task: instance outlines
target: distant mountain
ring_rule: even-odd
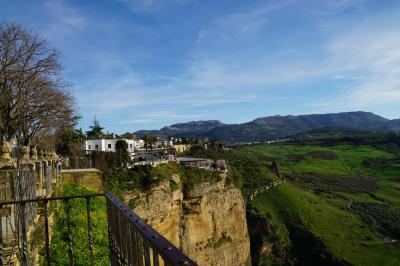
[[[140,136],[146,135],[166,136],[206,136],[208,132],[214,129],[226,125],[217,120],[209,120],[205,121],[193,121],[185,123],[179,123],[164,127],[159,130],[141,130],[134,133]]]
[[[342,113],[319,114],[301,115],[295,116],[291,115],[287,116],[274,116],[262,117],[246,123],[240,124],[224,124],[219,121],[214,120],[206,121],[195,121],[171,125],[158,130],[154,130],[148,131],[144,130],[134,133],[140,135],[147,134],[169,136],[199,136],[214,137],[228,143],[241,142],[262,141],[272,139],[277,139],[307,131],[328,128],[344,128],[369,131],[383,131],[387,130],[400,131],[400,119],[396,120],[390,120],[369,112],[344,112]]]
[[[391,120],[387,123],[386,124],[381,130],[384,131],[400,131],[400,119],[393,119],[395,120]]]

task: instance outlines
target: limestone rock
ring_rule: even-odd
[[[163,181],[146,192],[136,191],[130,191],[125,193],[124,197],[127,202],[133,200],[136,204],[134,211],[148,223],[200,265],[251,265],[250,244],[247,227],[245,208],[245,203],[240,191],[232,186],[225,186],[223,181],[212,185],[206,183],[202,183],[195,186],[183,196],[179,176],[174,175],[170,178],[180,187],[174,191],[169,186],[169,180]]]

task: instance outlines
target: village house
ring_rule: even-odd
[[[116,151],[115,147],[118,140],[123,140],[127,142],[128,146],[128,151],[131,155],[134,155],[135,151],[142,150],[144,147],[144,141],[138,138],[134,135],[130,133],[126,133],[122,135],[118,135],[114,133],[104,135],[102,138],[90,138],[85,141],[85,147],[86,153],[90,153],[92,151],[97,151],[114,152]]]

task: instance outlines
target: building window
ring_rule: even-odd
[[[95,146],[96,151],[97,150],[98,150],[99,147],[97,143]]]
[[[91,145],[88,145],[88,149],[91,149]]]
[[[130,144],[130,148],[134,147],[132,146],[134,145]]]
[[[111,149],[111,144],[108,144],[108,149]]]

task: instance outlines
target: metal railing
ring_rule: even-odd
[[[151,265],[158,266],[161,258],[165,265],[197,265],[170,242],[151,227],[127,207],[117,198],[108,192],[106,195],[109,230],[110,252],[111,265]]]
[[[3,211],[5,207],[12,205],[20,211],[17,231],[22,235],[17,240],[20,252],[20,261],[21,265],[30,265],[28,253],[28,238],[27,233],[28,229],[26,207],[35,203],[43,207],[44,225],[44,234],[45,264],[51,265],[50,233],[49,222],[49,203],[52,201],[62,201],[64,204],[64,208],[66,219],[66,228],[67,232],[65,240],[68,247],[68,251],[69,265],[75,265],[74,256],[73,237],[71,227],[71,201],[74,199],[85,199],[86,203],[87,227],[90,266],[95,264],[93,253],[94,249],[92,231],[91,206],[91,199],[95,197],[105,197],[106,199],[110,256],[110,265],[124,265],[157,266],[161,264],[168,265],[198,265],[190,259],[165,238],[151,227],[127,207],[118,199],[111,194],[106,194],[91,194],[72,196],[68,196],[0,202],[0,211]],[[4,247],[5,243],[3,237],[3,218],[0,212],[0,266],[6,265],[4,259]]]

